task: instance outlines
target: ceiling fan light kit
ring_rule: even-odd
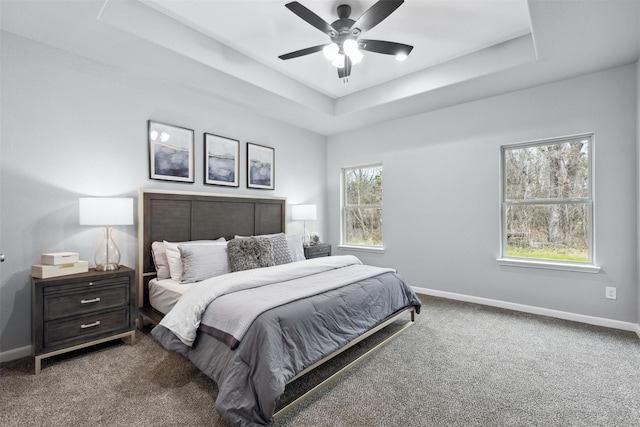
[[[336,43],[332,43],[327,45],[323,47],[323,52],[327,60],[332,61],[339,55],[339,47]]]
[[[278,56],[283,60],[291,59],[322,51],[326,59],[338,69],[338,76],[346,82],[351,72],[351,66],[360,63],[364,56],[361,50],[395,56],[396,60],[401,61],[406,60],[414,46],[393,42],[377,40],[358,40],[358,36],[374,27],[385,19],[402,4],[405,0],[380,0],[365,12],[356,20],[350,19],[351,9],[349,5],[344,4],[337,7],[338,19],[331,24],[326,22],[312,11],[296,1],[284,5],[302,19],[330,37],[331,43],[307,48]]]

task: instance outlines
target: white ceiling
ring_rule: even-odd
[[[640,55],[640,0],[527,0],[531,33],[488,47],[489,41],[451,51],[427,43],[429,36],[436,33],[453,45],[457,36],[468,35],[473,23],[485,23],[487,19],[477,9],[465,20],[455,17],[454,11],[464,7],[492,5],[494,11],[505,5],[504,0],[451,0],[440,2],[429,0],[409,0],[365,36],[415,45],[411,60],[400,64],[385,55],[369,54],[353,73],[347,88],[333,85],[342,84],[320,54],[278,64],[277,55],[324,42],[323,34],[283,7],[287,1],[233,1],[199,0],[189,4],[215,8],[216,38],[176,20],[138,0],[0,0],[1,29],[112,67],[125,74],[144,76],[145,82],[159,82],[167,88],[178,87],[224,100],[233,106],[325,135],[345,132],[373,124],[430,111],[622,65],[636,63]],[[300,1],[328,21],[339,1]],[[358,17],[375,0],[343,0],[353,6],[353,16]],[[328,73],[329,85],[320,84],[321,77],[305,83],[295,72],[308,76],[307,68],[317,74]],[[451,14],[432,20],[443,4],[451,6]],[[256,53],[245,50],[239,44],[263,43]],[[377,84],[371,75],[391,74],[392,80]],[[235,22],[240,9],[245,9],[248,21]],[[416,67],[403,76],[397,66]],[[234,38],[229,31],[240,34]],[[351,90],[361,84],[361,90]],[[429,64],[430,60],[444,62]]]
[[[211,1],[141,0],[146,4],[236,50],[255,60],[331,97],[336,98],[392,80],[397,78],[527,34],[531,32],[527,0],[408,0],[377,26],[362,34],[358,38],[392,41],[415,46],[409,60],[400,63],[392,56],[366,52],[363,61],[355,66],[347,83],[338,77],[336,69],[328,63],[321,52],[285,61],[278,59],[279,55],[309,47],[329,43],[329,37],[303,20],[284,6],[290,0],[223,0]],[[336,1],[300,0],[302,4],[328,23],[338,20],[336,6],[347,3],[352,8],[351,19],[356,20],[377,1],[375,0],[340,0]]]

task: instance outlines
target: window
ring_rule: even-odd
[[[343,245],[349,245],[367,247],[382,248],[383,244],[382,237],[382,184],[383,180],[382,175],[383,169],[381,164],[369,165],[342,169],[343,192],[342,209],[342,231],[341,239]]]
[[[593,243],[593,223],[591,157],[593,141],[593,134],[573,137],[514,145],[502,147],[502,257],[544,261],[554,263],[573,263],[594,264]]]

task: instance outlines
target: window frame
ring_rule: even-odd
[[[383,220],[384,210],[383,206],[384,202],[383,194],[384,184],[384,167],[382,162],[376,162],[359,165],[341,167],[341,175],[340,214],[340,241],[339,248],[345,249],[356,250],[371,252],[384,252],[385,248],[384,243],[384,239]],[[382,204],[368,204],[347,206],[347,181],[346,176],[348,171],[363,169],[375,168],[380,167],[382,172],[383,180],[380,191],[381,191]],[[380,227],[381,241],[380,245],[369,245],[346,242],[347,216],[347,211],[359,208],[371,208],[380,209]]]
[[[497,260],[500,265],[562,270],[580,272],[597,273],[600,269],[596,263],[595,225],[594,198],[594,146],[595,136],[593,132],[581,134],[503,145],[500,148],[500,256]],[[566,143],[577,139],[588,139],[587,166],[588,191],[586,197],[576,198],[513,200],[508,201],[506,191],[506,151],[515,149]],[[587,210],[587,219],[589,226],[587,231],[588,249],[588,261],[553,260],[549,259],[507,256],[507,209],[511,206],[525,206],[527,205],[585,205]]]

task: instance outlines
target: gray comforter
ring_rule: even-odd
[[[200,325],[198,336],[192,346],[187,345],[170,330],[160,324],[151,332],[167,349],[184,354],[200,369],[217,383],[219,392],[215,407],[228,421],[241,426],[271,425],[273,413],[288,381],[301,371],[356,338],[394,313],[408,306],[415,306],[419,312],[421,304],[414,292],[394,272],[385,273],[304,298],[295,300],[262,312],[244,333],[241,341],[235,350],[206,332],[210,327],[204,323]],[[300,281],[289,281],[295,286],[300,286]],[[244,301],[249,306],[252,301]]]

